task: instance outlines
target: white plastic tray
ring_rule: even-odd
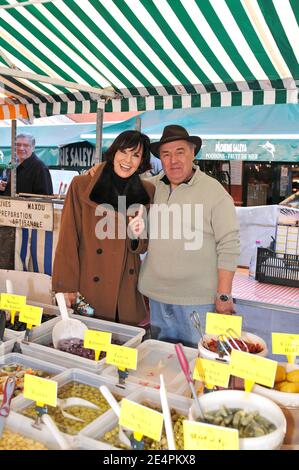
[[[145,334],[145,329],[138,327],[119,323],[107,321],[91,317],[87,317],[79,315],[71,314],[70,317],[83,321],[88,327],[88,329],[98,330],[106,332],[111,332],[114,338],[122,342],[124,346],[135,348],[141,343],[142,339]]]
[[[43,335],[52,330],[54,326],[60,319],[60,312],[57,306],[45,304],[33,301],[27,298],[27,304],[42,307],[44,314],[53,315],[53,319],[47,321],[47,322],[43,323],[39,326],[33,326],[31,334],[31,341]],[[24,338],[25,334],[25,331],[16,331],[6,328],[5,331],[7,338],[13,339],[20,338]],[[72,309],[68,309],[69,316],[73,311]]]
[[[70,382],[74,381],[91,386],[95,387],[99,387],[102,385],[106,385],[111,392],[119,395],[123,397],[126,397],[134,391],[136,391],[136,387],[132,384],[128,384],[125,388],[118,387],[115,383],[107,378],[85,371],[78,369],[70,369],[59,374],[52,379],[58,383],[58,389]],[[33,401],[26,399],[21,396],[17,396],[14,400],[13,408],[15,412],[20,413],[25,408],[33,404]],[[101,416],[103,416],[110,412],[109,410]],[[27,418],[28,419],[33,423],[33,419]]]
[[[106,449],[115,450],[119,448],[114,447],[105,442],[101,441],[105,433],[111,430],[118,425],[118,418],[112,410],[111,410],[91,423],[81,431],[80,436],[90,439],[86,444],[93,445],[94,449]],[[127,396],[128,399],[138,403],[146,402],[150,405],[161,407],[160,394],[158,390],[147,388],[142,388],[135,391]],[[184,397],[180,397],[171,393],[167,393],[169,408],[174,409],[181,414],[187,417],[190,408],[192,404],[192,400]]]
[[[9,338],[7,334],[5,329],[3,341],[0,345],[0,358],[6,354],[10,353],[13,349],[16,341],[17,340]]]
[[[175,350],[175,344],[154,340],[145,340],[138,348],[138,362],[136,371],[130,370],[126,382],[130,382],[147,387],[159,389],[160,385],[160,374],[163,374],[166,388],[168,392],[174,393],[178,395],[183,395],[189,391],[189,387],[185,377],[181,369]],[[195,360],[198,355],[198,350],[184,346],[184,351],[190,366],[191,371],[193,371]],[[117,369],[113,366],[108,366],[102,373],[103,376],[116,379],[117,375]]]
[[[21,354],[15,353],[9,353],[3,356],[0,356],[0,368],[6,365],[15,364],[24,365],[22,366],[30,367],[36,370],[42,370],[51,374],[53,374],[53,378],[54,377],[59,374],[66,369],[57,365],[51,364],[48,362],[37,359],[32,357],[28,357]],[[17,397],[15,397],[11,403],[11,407],[13,410],[13,404]],[[17,395],[20,396],[22,395]]]
[[[43,359],[47,358],[48,361],[62,366],[68,368],[72,368],[77,367],[81,369],[93,372],[99,372],[106,366],[105,359],[98,361],[85,358],[51,348],[47,346],[52,340],[52,331],[48,331],[47,333],[34,339],[30,344],[21,343],[22,352],[27,355]],[[136,347],[141,341],[145,333],[144,329],[137,327],[114,323],[86,317],[83,316],[71,315],[72,318],[77,318],[87,325],[88,329],[111,332],[114,338],[119,341],[124,345],[130,347]]]
[[[79,434],[73,437],[73,449],[76,450],[109,450],[113,449],[110,445],[102,442],[97,441],[93,439],[80,434]]]
[[[40,431],[32,426],[32,420],[17,413],[12,410],[6,420],[5,429],[9,430],[20,434],[27,438],[29,438],[44,444],[47,449],[52,450],[59,450],[60,448],[57,443],[55,439],[43,423]],[[63,434],[63,435],[70,444],[71,448],[76,448],[76,444],[72,444],[74,439],[70,436]]]

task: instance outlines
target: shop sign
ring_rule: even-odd
[[[90,167],[94,164],[95,154],[95,146],[86,141],[82,142],[78,142],[67,145],[60,147],[59,152],[59,165],[65,167]]]
[[[196,158],[202,160],[228,160],[251,161],[284,162],[299,162],[299,140],[275,139],[251,140],[231,140],[227,139],[215,140],[204,139],[201,150]]]
[[[49,203],[10,199],[0,198],[0,226],[9,226],[19,228],[25,228],[36,229],[46,231],[53,231],[53,207],[52,203]]]

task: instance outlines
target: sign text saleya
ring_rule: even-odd
[[[88,142],[79,142],[81,143],[76,143],[64,146],[59,149],[59,165],[65,167],[90,167],[93,165],[95,156],[95,147]]]

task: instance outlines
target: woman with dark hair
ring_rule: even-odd
[[[144,235],[142,216],[143,205],[148,208],[154,196],[154,187],[151,183],[141,180],[139,175],[150,169],[150,142],[147,136],[137,131],[125,131],[117,137],[105,154],[105,162],[99,165],[93,178],[88,174],[78,176],[73,179],[67,194],[63,211],[59,239],[56,251],[53,272],[52,285],[55,292],[64,292],[68,306],[74,304],[78,291],[95,310],[95,317],[112,321],[136,325],[144,319],[146,312],[144,301],[137,289],[140,260],[139,254],[146,251],[147,241]]]

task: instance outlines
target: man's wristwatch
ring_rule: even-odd
[[[228,302],[226,301],[232,300],[232,296],[231,294],[217,293],[216,295],[216,299],[221,301],[224,302]]]

